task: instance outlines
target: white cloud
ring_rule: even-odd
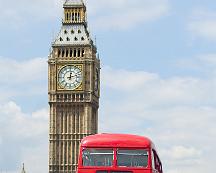
[[[199,73],[207,78],[215,78],[216,74],[216,54],[214,53],[211,53],[207,54],[203,54],[197,55],[193,57],[181,58],[176,64],[178,68],[180,68],[188,70],[192,70]],[[214,81],[213,79],[212,82]]]
[[[104,82],[104,85],[108,86],[115,89],[119,89],[120,88],[124,90],[131,90],[138,89],[147,83],[157,80],[158,80],[158,76],[156,74],[152,74],[147,72],[139,71],[133,72],[129,72],[125,70],[120,70],[116,71],[109,67],[105,67],[103,71],[102,70],[104,79],[102,82]]]
[[[42,109],[40,110],[39,110],[35,112],[32,113],[32,117],[35,119],[41,119],[48,120],[48,115],[47,117],[48,113],[47,109]]]
[[[156,20],[163,16],[168,14],[169,9],[169,5],[168,0],[132,0],[134,1],[128,0],[117,0],[119,1],[113,0],[104,0],[96,1],[98,0],[93,0],[88,2],[90,16],[94,17],[91,23],[92,27],[94,28],[118,30],[133,28],[139,25],[147,22]]]
[[[202,38],[208,40],[215,41],[216,39],[216,14],[215,12],[211,12],[206,10],[195,10],[192,17],[191,21],[188,24],[188,28],[192,33],[194,36]]]
[[[162,158],[167,158],[163,160],[167,168],[167,164],[169,167],[170,168],[165,171],[168,172],[189,172],[193,173],[194,172],[199,172],[200,170],[195,168],[198,165],[204,165],[204,163],[201,163],[204,161],[203,156],[201,152],[202,148],[198,149],[193,146],[192,147],[178,146],[173,146],[169,148],[164,150],[162,149],[160,152]],[[190,170],[192,166],[194,169]]]
[[[99,124],[101,132],[105,132],[132,133],[149,136],[157,144],[164,166],[165,172],[174,173],[172,172],[201,173],[203,167],[210,169],[215,161],[214,154],[215,156],[214,148],[216,141],[215,137],[216,133],[215,127],[216,117],[216,112],[215,105],[216,95],[215,91],[216,83],[213,78],[205,79],[190,77],[180,77],[162,78],[159,74],[140,71],[117,70],[109,67],[102,68],[102,93],[100,113],[99,117],[101,122]],[[9,167],[13,162],[15,166],[10,171],[17,170],[21,162],[25,162],[28,170],[34,173],[39,172],[43,173],[47,170],[48,144],[48,109],[41,109],[28,114],[23,111],[15,102],[10,102],[0,105],[0,122],[1,126],[0,137],[0,165],[4,168]],[[32,63],[28,62],[15,63],[14,67],[19,71],[22,64],[38,64]],[[19,79],[25,81],[32,81],[28,74],[27,77]],[[41,74],[38,80],[42,80],[44,77],[43,71]],[[15,82],[18,86],[23,85],[19,81]],[[43,66],[45,66],[46,62],[42,62]],[[39,62],[34,60],[30,62]],[[16,157],[13,156],[16,152]],[[12,76],[16,74],[9,74]]]
[[[185,159],[196,157],[198,156],[198,158],[201,154],[200,150],[193,148],[194,147],[187,148],[183,146],[175,146],[170,149],[172,150],[170,150],[166,153],[170,154],[170,157],[176,159],[180,160]]]
[[[46,64],[47,58],[36,58],[28,60],[22,62],[18,62],[18,61],[6,58],[2,58],[1,56],[0,61],[0,67],[1,65],[0,73],[1,71],[0,76],[1,80],[0,83],[4,83],[16,85],[18,83],[22,83],[37,82],[39,78],[40,79],[43,79],[47,76],[43,77],[47,70],[47,62]]]
[[[215,93],[212,93],[211,96],[207,97],[209,91],[213,91],[215,84],[213,80],[207,81],[203,79],[188,77],[174,77],[166,79],[162,79],[156,74],[140,71],[131,72],[124,70],[115,70],[108,67],[105,67],[102,72],[103,79],[102,82],[103,85],[112,89],[115,89],[121,92],[126,91],[128,96],[129,94],[131,99],[137,99],[148,98],[147,100],[145,99],[142,101],[146,101],[145,105],[158,104],[172,104],[170,105],[182,103],[186,104],[192,102],[195,103],[202,103],[206,101],[215,97]],[[134,94],[134,91],[136,91],[140,94]]]
[[[8,123],[6,124],[0,124],[5,127],[0,131],[2,132],[3,131],[7,132],[5,134],[11,133],[12,134],[13,134],[13,130],[18,129],[19,129],[14,136],[15,137],[23,136],[28,137],[39,135],[44,132],[47,128],[43,128],[47,126],[47,125],[44,126],[43,122],[47,122],[48,118],[48,112],[46,109],[42,109],[32,113],[33,114],[29,116],[28,114],[23,113],[21,109],[16,103],[12,102],[8,102],[8,103],[1,105],[0,104],[1,111],[0,109],[2,115],[0,120],[4,123]],[[41,115],[38,114],[41,113]]]
[[[210,76],[208,79],[204,79],[196,77],[177,77],[163,78],[156,74],[143,71],[136,71],[118,70],[110,68],[102,68],[102,88],[104,92],[102,94],[102,103],[100,109],[100,132],[111,132],[134,133],[149,136],[155,142],[159,149],[164,166],[165,172],[174,173],[180,173],[184,172],[189,173],[200,173],[203,171],[202,167],[208,167],[209,170],[213,169],[212,165],[215,161],[215,152],[214,147],[216,144],[215,133],[216,111],[215,107],[216,103],[216,94],[215,89],[216,85],[214,77]],[[130,77],[134,82],[131,86]]]
[[[0,9],[1,13],[0,18],[1,23],[12,26],[15,28],[23,24],[23,23],[28,24],[34,19],[34,23],[37,19],[38,21],[42,21],[55,17],[59,17],[61,14],[61,6],[62,2],[58,0],[51,1],[49,0],[30,0],[32,1],[24,0],[19,0],[19,3],[16,3],[16,5],[10,5],[15,3],[14,1],[10,1],[0,0],[0,5],[1,3]]]
[[[45,58],[34,58],[27,60],[19,62],[17,60],[13,60],[8,58],[4,58],[0,57],[0,67],[1,65],[0,74],[0,79],[1,77],[0,86],[0,94],[1,92],[0,102],[14,98],[16,96],[26,96],[39,95],[44,94],[47,90],[47,63],[47,59]]]
[[[1,169],[11,173],[20,171],[22,162],[26,163],[27,170],[37,173],[39,172],[43,173],[47,172],[48,154],[48,111],[46,108],[37,110],[31,113],[24,113],[20,106],[13,101],[10,101],[11,99],[16,100],[17,95],[18,96],[23,99],[27,96],[31,96],[30,101],[34,100],[34,105],[36,105],[39,100],[34,98],[48,93],[47,92],[47,58],[35,58],[28,60],[17,62],[19,61],[0,57],[0,78],[1,76],[0,87],[0,124],[1,128],[0,133],[0,167]],[[29,98],[25,100],[23,105],[27,105]]]
[[[9,102],[5,104],[0,104],[0,122],[1,126],[0,137],[1,141],[0,146],[0,166],[2,170],[6,170],[10,171],[19,172],[18,168],[21,166],[22,162],[26,162],[28,166],[31,166],[30,172],[38,173],[38,169],[40,173],[47,172],[47,162],[48,153],[47,155],[48,139],[48,111],[44,109],[34,112],[36,113],[29,114],[23,113],[20,107],[16,103],[12,102]],[[43,118],[45,115],[46,114],[47,119]],[[43,115],[39,118],[40,113]],[[32,168],[36,167],[34,170]]]
[[[216,54],[208,54],[204,55],[201,55],[197,57],[204,63],[210,66],[211,66],[215,67],[216,63]]]
[[[116,0],[92,0],[87,2],[88,13],[92,21],[91,24],[92,28],[105,29],[116,29],[121,30],[135,27],[139,25],[147,22],[156,20],[163,16],[168,14],[169,9],[169,5],[168,0]],[[54,0],[53,1],[47,0],[30,0],[32,1],[24,0],[19,0],[19,3],[11,7],[11,1],[0,0],[0,9],[1,13],[0,18],[1,23],[6,23],[6,26],[13,26],[15,28],[22,26],[28,25],[34,18],[34,22],[41,22],[49,20],[54,19],[61,21],[63,11],[62,6],[64,1]]]

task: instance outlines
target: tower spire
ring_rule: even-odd
[[[25,166],[23,162],[22,172],[20,173],[26,173],[25,168]]]
[[[48,81],[49,81],[48,89],[50,112],[49,140],[50,138],[49,147],[49,173],[61,173],[65,172],[76,173],[78,162],[80,140],[89,135],[97,133],[98,129],[98,114],[100,90],[99,73],[100,75],[100,62],[96,57],[97,50],[91,38],[87,27],[86,8],[83,0],[64,0],[64,15],[62,25],[59,33],[52,45],[52,51],[48,61],[49,65]],[[61,140],[66,138],[68,140]]]

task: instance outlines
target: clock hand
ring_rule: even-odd
[[[73,74],[71,72],[69,77],[67,77],[70,81],[72,77],[75,77],[71,75]]]

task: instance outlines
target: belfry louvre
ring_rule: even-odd
[[[97,133],[98,129],[98,113],[100,89],[100,61],[97,55],[97,49],[93,42],[87,29],[86,10],[86,6],[82,0],[66,0],[63,5],[64,11],[64,15],[61,28],[59,33],[52,44],[52,50],[48,60],[48,89],[50,112],[49,139],[49,173],[69,173],[76,172],[79,151],[79,147],[81,139],[86,136]]]

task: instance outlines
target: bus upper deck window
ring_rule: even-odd
[[[117,164],[118,166],[127,167],[147,167],[148,165],[148,151],[143,149],[143,150],[138,149],[136,150],[131,150],[119,149],[117,152]]]
[[[94,149],[88,148],[90,149],[84,149],[82,153],[82,156],[83,166],[99,166],[103,167],[103,166],[107,167],[108,166],[112,166],[113,164],[114,155],[114,151],[111,149]]]

